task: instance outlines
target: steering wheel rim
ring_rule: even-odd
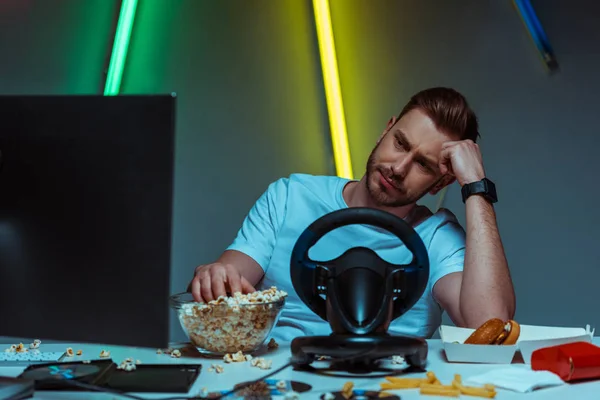
[[[395,235],[413,255],[413,259],[409,264],[399,265],[385,262],[372,251],[376,258],[403,273],[403,277],[412,282],[415,286],[410,288],[411,295],[408,299],[400,298],[393,300],[393,309],[392,320],[397,318],[411,308],[420,298],[426,289],[429,277],[429,258],[424,244],[417,232],[404,220],[388,212],[368,207],[352,207],[331,212],[321,217],[308,226],[298,238],[291,255],[290,272],[293,286],[300,299],[314,312],[327,322],[326,301],[317,293],[315,282],[316,268],[336,260],[320,261],[311,260],[307,253],[327,233],[344,226],[359,224],[374,226],[385,230]],[[348,250],[346,254],[359,248],[355,247]]]

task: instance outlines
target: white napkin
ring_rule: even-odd
[[[464,385],[476,385],[480,386],[486,384],[491,384],[499,388],[524,393],[530,392],[536,389],[541,388],[562,385],[566,383],[557,375],[548,371],[534,371],[528,366],[512,366],[505,368],[492,370],[476,376],[472,376],[464,380]]]

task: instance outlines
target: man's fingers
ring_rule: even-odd
[[[214,296],[214,300],[221,296],[226,296],[226,291],[225,287],[226,277],[224,271],[222,272],[217,272],[212,274],[211,279],[212,293]]]
[[[226,278],[231,294],[232,295],[233,295],[237,292],[242,292],[242,285],[239,272],[233,267],[229,267],[231,268],[227,268],[227,273]]]
[[[461,143],[463,141],[447,141],[442,144],[442,149],[444,149],[455,146]]]
[[[202,297],[204,300],[204,302],[208,302],[214,300],[212,290],[211,278],[209,274],[204,274],[200,280],[200,288]]]
[[[256,290],[249,281],[247,281],[242,275],[241,280],[241,286],[244,294],[255,292]]]
[[[441,151],[439,160],[439,164],[440,172],[445,175],[449,173],[453,175],[451,160],[451,151],[452,151],[451,147],[446,147]]]
[[[190,287],[191,285],[191,292],[195,301],[200,302],[202,302],[201,288],[200,281],[199,277],[195,276],[192,281]]]

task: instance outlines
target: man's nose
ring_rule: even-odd
[[[402,179],[404,179],[406,176],[409,170],[410,166],[410,156],[406,156],[408,157],[404,157],[400,160],[399,160],[392,165],[392,168],[394,175]]]

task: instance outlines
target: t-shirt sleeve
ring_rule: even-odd
[[[432,238],[430,249],[430,264],[432,268],[430,274],[431,285],[432,289],[439,279],[450,273],[463,271],[466,242],[466,235],[464,230],[458,222],[451,221],[447,221],[437,229]]]
[[[266,273],[277,239],[277,235],[285,217],[287,200],[288,178],[282,178],[270,184],[267,190],[257,200],[244,220],[233,242],[226,250],[235,250],[243,253],[254,259],[262,268]]]

